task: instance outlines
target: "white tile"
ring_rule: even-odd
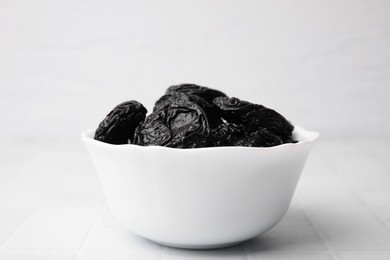
[[[346,185],[339,181],[338,177],[332,176],[324,176],[318,177],[315,179],[305,179],[304,176],[297,187],[296,194],[300,201],[309,207],[317,205],[326,207],[329,206],[331,207],[336,206],[361,206],[361,203],[356,196],[347,189]]]
[[[381,205],[373,208],[373,210],[380,219],[385,223],[388,228],[390,228],[390,206],[388,205]]]
[[[362,199],[364,203],[370,207],[381,219],[387,223],[387,226],[390,226],[390,190],[373,190],[365,191],[367,190],[359,192],[358,191],[358,196]]]
[[[390,176],[387,169],[378,163],[375,157],[370,156],[368,152],[352,142],[338,142],[330,143],[321,144],[320,150],[327,159],[344,183],[355,189],[390,188]]]
[[[78,257],[77,260],[156,260],[161,259],[160,255],[161,254],[157,252],[141,251],[143,252],[137,251],[133,252],[125,252],[127,253],[119,252],[109,252],[111,253],[103,252],[88,252]]]
[[[66,175],[61,180],[58,184],[58,192],[82,192],[89,191],[93,193],[102,193],[102,189],[99,181],[96,174],[88,172],[84,174],[79,168],[75,168]]]
[[[24,220],[32,213],[32,209],[14,208],[0,208],[0,227],[14,227],[18,226],[23,223]]]
[[[385,228],[365,226],[355,227],[346,227],[342,228],[336,227],[335,228],[327,227],[323,230],[328,242],[337,250],[348,251],[390,251],[390,231]]]
[[[56,228],[60,226],[65,228],[69,227],[69,228],[73,227],[90,228],[96,218],[100,208],[74,207],[45,207],[40,209],[33,215],[28,224],[29,227],[38,228]]]
[[[298,200],[308,208],[320,206],[327,208],[332,207],[340,207],[344,206],[349,207],[357,207],[362,205],[360,201],[354,196],[346,190],[334,190],[330,188],[329,190],[325,192],[318,190],[316,191],[314,187],[310,190],[304,188],[300,189],[298,188],[295,195]]]
[[[390,206],[390,190],[384,189],[377,189],[373,190],[366,190],[359,192],[358,193],[359,197],[366,203],[373,206],[373,207],[382,206]]]
[[[49,198],[46,200],[44,205],[48,207],[63,207],[67,208],[72,207],[100,207],[104,204],[105,200],[102,190],[96,191],[92,189],[87,188],[82,191],[70,191],[72,190],[65,191],[60,189]]]
[[[370,171],[369,169],[365,170],[361,169],[359,171],[355,169],[350,170],[350,176],[342,177],[344,182],[348,185],[349,188],[356,191],[360,190],[379,189],[390,189],[390,177],[388,171],[381,168],[377,169],[376,170],[373,166],[372,169],[369,165]]]
[[[87,235],[88,229],[79,227],[65,226],[60,225],[57,227],[25,227],[17,231],[16,235],[12,237],[6,245],[6,249],[15,250],[76,250],[80,248]]]
[[[297,252],[326,251],[327,249],[326,245],[317,232],[314,227],[305,214],[301,209],[297,209],[291,208],[281,222],[266,233],[258,237],[247,242],[247,247],[250,252],[263,251],[282,251]]]
[[[173,248],[165,247],[162,254],[162,260],[182,260],[180,259],[189,260],[211,260],[216,259],[221,260],[225,259],[232,260],[247,260],[244,243],[236,246],[225,248],[209,250],[186,250]]]
[[[161,250],[162,246],[156,244],[150,241],[140,237],[132,233],[122,226],[116,227],[110,227],[100,228],[96,230],[90,244],[86,250],[96,251],[100,250],[101,251],[157,251]]]
[[[72,252],[64,252],[42,251],[7,251],[9,252],[5,252],[1,257],[0,255],[0,260],[74,260],[76,257],[76,253]]]
[[[64,151],[50,150],[50,144],[45,148],[30,148],[29,152],[40,153],[52,162],[44,166],[45,159],[34,160],[25,153],[23,159],[24,165],[13,166],[12,158],[6,168],[12,172],[3,175],[4,184],[0,190],[0,245],[6,245],[0,256],[0,260],[17,259],[76,259],[102,259],[220,259],[272,259],[332,259],[332,254],[336,254],[339,259],[390,259],[390,193],[387,166],[384,160],[390,161],[384,153],[388,151],[387,144],[369,143],[372,151],[379,144],[378,152],[373,152],[369,155],[352,142],[338,143],[340,142],[323,142],[324,147],[318,146],[310,158],[298,186],[290,209],[282,221],[267,233],[237,247],[215,250],[183,250],[164,247],[139,237],[126,230],[108,211],[101,222],[93,232],[84,251],[79,256],[77,250],[80,250],[104,200],[101,187],[93,168],[82,160],[90,160],[70,146]],[[23,223],[37,205],[41,205],[25,226],[11,236],[15,229]],[[67,161],[73,161],[75,165],[68,165],[52,176],[51,172]],[[301,203],[313,219],[309,219],[301,208]],[[337,252],[330,252],[325,242],[329,243]],[[18,154],[16,148],[13,153]],[[26,173],[25,169],[32,170]]]
[[[107,210],[105,216],[103,218],[102,222],[100,223],[100,227],[106,228],[119,227],[119,228],[123,226],[122,225],[117,219],[111,212],[110,210]]]
[[[325,171],[319,175],[313,176],[309,174],[303,174],[301,179],[300,180],[299,185],[309,189],[310,188],[314,188],[319,189],[322,191],[328,191],[330,187],[331,188],[335,187],[337,188],[342,187],[344,190],[344,185],[340,180],[338,175],[332,174],[333,169],[325,169]]]
[[[10,228],[0,227],[0,247],[8,240],[10,236],[15,230],[15,228]]]
[[[218,254],[214,252],[210,253],[198,253],[200,252],[190,254],[186,252],[185,253],[181,253],[176,255],[166,255],[164,254],[161,258],[161,260],[211,260],[216,259],[221,260],[225,259],[232,260],[246,260],[248,259],[244,253],[237,255],[226,254],[222,254],[218,255]]]
[[[19,158],[7,158],[6,160],[2,160],[0,164],[0,190],[10,186],[14,186],[17,181],[22,177],[24,173],[19,169],[23,166],[21,166]]]
[[[35,208],[37,204],[46,198],[47,192],[46,190],[36,189],[22,189],[18,187],[14,187],[16,188],[4,189],[0,190],[0,208],[14,208],[31,209]]]
[[[96,174],[88,172],[83,172],[82,168],[76,168],[64,175],[56,186],[55,191],[51,198],[46,201],[45,205],[53,207],[92,207],[101,206],[104,202],[105,199],[104,194]]]
[[[337,254],[341,260],[389,260],[390,258],[390,252],[341,252]]]
[[[30,209],[35,207],[44,197],[55,185],[58,181],[63,173],[66,172],[61,166],[59,169],[58,165],[53,165],[49,158],[47,162],[38,155],[34,155],[33,159],[25,160],[16,162],[18,169],[10,173],[15,175],[14,178],[5,185],[0,188],[0,208],[23,208]]]
[[[375,208],[375,211],[377,215],[386,223],[387,227],[389,227],[390,229],[390,206],[379,206]]]
[[[388,138],[361,138],[359,139],[355,139],[354,142],[358,144],[362,149],[366,149],[370,154],[378,159],[381,164],[385,166],[389,171],[390,169],[390,162],[389,158],[390,152],[390,139]]]
[[[58,170],[57,167],[41,167],[41,165],[33,165],[35,166],[30,165],[27,170],[30,172],[28,174],[24,174],[15,185],[16,185],[19,190],[29,190],[33,191],[36,190],[47,190],[51,188],[60,180],[61,176],[64,172],[62,169]]]
[[[304,167],[304,169],[302,177],[309,178],[318,178],[327,177],[335,174],[330,167],[330,165],[328,161],[322,155],[319,151],[317,146],[315,146],[308,158]]]
[[[325,207],[321,205],[317,205],[307,209],[315,217],[315,221],[318,221],[322,227],[326,229],[329,228],[333,229],[338,228],[344,228],[349,227],[351,228],[364,226],[366,227],[381,228],[385,228],[384,224],[371,210],[364,206],[358,207],[340,207],[336,206],[332,207]]]
[[[248,256],[248,260],[331,260],[334,258],[328,253],[299,253],[301,254],[282,253],[275,251],[271,251],[273,252],[260,252],[254,255],[252,255]]]

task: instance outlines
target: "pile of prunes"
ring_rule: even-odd
[[[164,95],[156,101],[152,113],[146,116],[147,110],[142,104],[136,101],[129,101],[121,103],[113,109],[99,125],[95,133],[94,139],[111,144],[133,144],[143,146],[163,146],[177,148],[191,148],[233,146],[260,147],[268,147],[295,142],[292,137],[293,125],[277,112],[264,106],[244,101],[234,97],[230,98],[220,91],[205,87],[192,84],[182,84],[169,87]]]

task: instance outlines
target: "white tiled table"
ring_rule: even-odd
[[[104,197],[90,160],[81,143],[76,141],[60,142],[23,140],[19,142],[3,140],[0,149],[0,260],[21,259],[25,260],[34,259],[76,260],[87,259],[160,259],[164,260],[183,259],[328,259],[390,259],[390,138],[378,138],[321,139],[313,151],[298,186],[291,206],[287,214],[281,222],[266,234],[238,246],[217,250],[181,250],[160,246],[138,237],[125,230],[112,216],[105,205]]]

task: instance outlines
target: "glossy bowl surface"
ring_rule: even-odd
[[[82,133],[82,139],[90,154],[105,193],[107,202],[113,214],[131,231],[143,237],[165,245],[184,248],[215,248],[233,245],[260,235],[278,223],[287,211],[295,189],[309,153],[319,134],[295,126],[294,137],[299,142],[267,148],[233,147],[219,147],[188,149],[180,149],[154,146],[144,147],[130,144],[122,145],[107,144],[93,139],[94,131],[90,130]]]

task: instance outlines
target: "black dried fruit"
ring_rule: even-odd
[[[201,107],[206,115],[208,123],[213,127],[218,125],[222,123],[221,116],[221,110],[214,104],[209,102],[203,98],[199,96],[191,94],[187,94],[180,92],[172,91],[168,94],[165,94],[156,101],[154,106],[153,111],[157,111],[162,110],[170,106],[175,102],[179,101],[188,102],[192,102]]]
[[[240,139],[234,142],[234,145],[237,146],[258,147],[270,147],[279,145],[283,143],[282,139],[277,136],[277,135],[270,133],[267,129],[263,128],[262,128],[250,133],[250,135]]]
[[[132,143],[133,141],[134,132],[139,123],[144,120],[147,112],[146,108],[140,103],[132,100],[124,102],[115,107],[105,118],[99,125],[95,133],[94,139],[108,143],[115,144],[121,144]]]
[[[184,93],[188,95],[195,95],[201,97],[207,101],[207,102],[212,103],[213,99],[217,97],[227,97],[225,96],[227,95],[220,91],[213,89],[193,84],[179,84],[181,85],[176,85],[172,86],[167,89],[166,94],[170,94],[173,92],[179,92]]]
[[[157,112],[153,112],[136,128],[134,138],[134,144],[143,146],[148,145],[153,145],[164,146],[170,141],[171,137],[171,132],[169,128],[164,124],[164,117],[162,113]]]
[[[138,101],[127,101],[114,108],[100,124],[95,134],[95,139],[112,144],[121,144],[130,143],[142,146],[152,145],[179,148],[194,148],[203,147],[226,146],[269,147],[291,142],[295,142],[292,135],[293,125],[282,116],[274,110],[236,98],[229,98],[224,93],[217,90],[192,84],[182,84],[169,87],[164,95],[157,100],[151,114],[146,117],[147,110]]]
[[[163,106],[159,109],[155,111],[143,122],[137,128],[135,134],[136,144],[143,145],[159,145],[178,148],[188,148],[203,147],[207,145],[208,141],[207,137],[209,133],[209,126],[204,112],[201,107],[192,102],[180,99],[177,99],[170,102],[169,106]],[[154,133],[153,134],[146,129],[152,128]],[[166,136],[166,139],[162,139],[161,136]]]
[[[179,101],[177,100],[182,100],[183,102],[188,101],[192,102],[204,109],[205,108],[212,107],[212,104],[208,102],[204,99],[201,97],[195,95],[187,94],[181,92],[177,92],[173,91],[172,93],[166,94],[161,97],[156,101],[154,106],[153,111],[156,111],[164,109],[169,106],[173,103]]]
[[[259,128],[265,128],[269,132],[281,138],[284,143],[292,141],[292,132],[294,128],[292,124],[289,122],[281,115],[274,110],[265,107],[261,105],[253,104],[249,102],[241,100],[237,98],[218,97],[213,101],[222,111],[223,116],[227,121],[235,123],[241,123],[244,127],[245,132],[249,136],[252,132],[256,132]]]
[[[219,125],[211,130],[211,135],[210,135],[213,146],[234,146],[237,141],[245,137],[245,134],[241,125],[239,125],[232,123],[224,122]]]

